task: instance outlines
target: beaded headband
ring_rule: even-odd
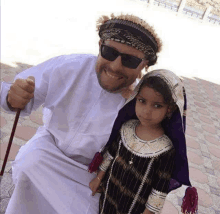
[[[156,53],[160,51],[161,47],[161,43],[160,40],[155,33],[152,27],[151,27],[145,22],[137,17],[130,15],[123,15],[116,17],[112,15],[112,20],[107,17],[103,17],[104,21],[100,21],[100,23],[98,27],[99,33],[100,38],[104,41],[106,40],[110,40],[122,43],[128,45],[137,49],[141,51],[145,54],[147,60],[149,60],[148,66],[153,65],[157,61],[157,57]]]

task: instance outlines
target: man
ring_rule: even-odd
[[[13,84],[2,83],[1,105],[5,110],[12,112],[22,108],[21,115],[28,115],[43,104],[44,108],[44,126],[39,128],[33,138],[24,146],[20,149],[12,166],[15,188],[5,214],[35,214],[39,213],[68,214],[97,214],[99,195],[93,196],[88,184],[96,175],[88,173],[88,166],[96,151],[100,150],[107,142],[119,110],[124,106],[130,87],[140,75],[142,70],[156,63],[157,55],[161,48],[161,43],[154,31],[147,23],[137,17],[129,15],[121,15],[116,17],[112,14],[111,18],[104,16],[100,19],[97,26],[100,38],[99,45],[100,49],[98,57],[91,55],[66,55],[53,58],[37,66],[24,71],[16,76]]]

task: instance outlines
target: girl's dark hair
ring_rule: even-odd
[[[173,109],[176,105],[172,97],[172,94],[170,89],[166,82],[161,78],[156,76],[152,76],[154,77],[149,77],[144,79],[139,89],[138,94],[142,88],[146,86],[151,88],[158,92],[163,96],[164,100],[164,102],[170,106],[173,111],[175,109]]]

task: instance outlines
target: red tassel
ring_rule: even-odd
[[[91,173],[98,170],[98,168],[101,163],[103,159],[103,158],[100,152],[97,152],[94,157],[91,163],[89,164],[88,171]]]
[[[181,208],[182,213],[187,214],[196,214],[196,213],[198,210],[198,198],[197,189],[194,187],[188,187],[185,192],[185,196],[184,196]]]

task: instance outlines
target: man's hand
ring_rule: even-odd
[[[10,105],[12,108],[17,109],[22,109],[22,111],[25,107],[30,101],[34,96],[35,84],[35,78],[32,76],[30,76],[26,79],[17,79],[10,88],[9,93],[8,91],[7,101]]]
[[[93,196],[97,193],[95,192],[100,192],[98,190],[100,186],[101,180],[97,177],[93,179],[89,184],[90,189],[92,190],[92,196]]]

